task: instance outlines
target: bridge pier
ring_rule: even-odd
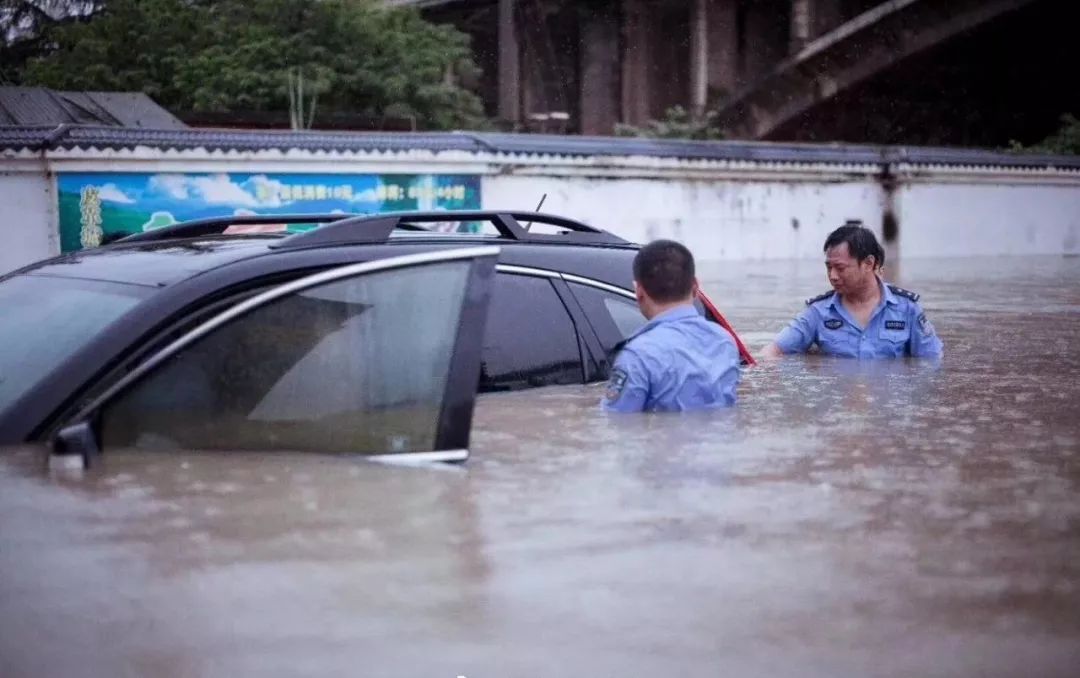
[[[699,116],[706,110],[709,80],[708,45],[708,0],[691,0],[690,29],[690,109],[695,116]]]
[[[796,117],[893,64],[1017,7],[1036,4],[1036,0],[906,0],[898,3],[881,0],[587,0],[446,0],[442,3],[426,0],[439,16],[468,28],[485,71],[479,84],[489,113],[498,116],[507,128],[609,135],[620,122],[639,127],[662,117],[675,104],[699,115],[712,108],[721,111],[721,122],[734,136],[759,137],[772,135],[784,125],[797,126]],[[839,27],[860,15],[864,18],[838,32]],[[810,55],[805,48],[817,40],[820,48]],[[824,129],[839,124],[827,115]]]
[[[744,86],[754,81],[769,71],[788,54],[789,13],[791,9],[791,0],[757,0],[747,3],[739,3],[739,22],[742,34],[738,39],[740,50],[739,85]]]
[[[645,0],[622,0],[622,31],[623,35],[621,96],[622,122],[639,126],[651,119],[660,118],[668,108],[677,105],[687,107],[690,103],[690,50],[687,42],[671,39],[671,35],[686,35],[689,31],[692,0],[678,3],[658,3]]]
[[[798,52],[810,42],[824,34],[845,20],[847,12],[840,0],[791,0],[790,54],[794,54]]]
[[[521,120],[520,49],[515,20],[516,0],[498,0],[497,36],[498,46],[498,116],[505,121],[516,123]]]
[[[579,96],[580,106],[580,130],[582,134],[603,135],[612,133],[620,118],[622,103],[620,99],[620,26],[619,7],[615,2],[611,2],[598,7],[597,11],[583,17],[580,29],[580,67],[581,79]]]
[[[741,85],[739,71],[738,0],[707,0],[705,19],[706,24],[707,84],[710,91],[722,98],[729,96]]]

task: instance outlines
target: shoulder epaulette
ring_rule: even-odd
[[[808,306],[819,301],[829,298],[835,294],[835,290],[831,290],[815,297],[807,299],[805,303]]]
[[[894,294],[906,298],[914,302],[918,302],[920,295],[916,293],[890,284],[887,288]]]

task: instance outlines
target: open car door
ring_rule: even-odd
[[[83,465],[112,450],[158,451],[187,450],[345,453],[381,458],[445,461],[467,459],[482,340],[498,248],[485,246],[404,256],[338,267],[283,284],[244,301],[207,320],[155,354],[86,407],[60,429],[53,442],[52,464]]]

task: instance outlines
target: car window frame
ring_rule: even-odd
[[[563,278],[568,284],[568,292],[584,310],[584,315],[588,318],[597,342],[599,355],[603,356],[599,361],[603,371],[603,378],[607,378],[615,353],[630,337],[624,337],[611,349],[607,349],[598,329],[586,304],[573,289],[573,284],[589,287],[621,297],[636,305],[637,301],[634,291],[584,276],[569,274],[564,274]],[[693,303],[695,310],[707,321],[723,326],[717,317],[702,302],[699,298],[695,297]],[[603,309],[604,313],[611,314],[607,309]],[[610,318],[613,323],[615,318]],[[643,320],[643,324],[648,321]]]
[[[571,283],[594,288],[625,298],[637,304],[636,294],[631,290],[590,277],[537,267],[506,264],[498,264],[497,271],[549,278],[571,316],[583,346],[582,362],[583,366],[583,384],[606,380],[610,375],[611,362],[615,359],[604,347],[598,330],[581,300],[573,292]]]
[[[166,323],[146,338],[129,346],[101,375],[71,397],[71,401],[59,411],[50,416],[43,428],[42,436],[47,439],[53,436],[81,411],[85,409],[118,382],[137,369],[149,357],[170,345],[173,341],[212,317],[244,301],[275,287],[330,268],[325,266],[314,269],[306,269],[274,274],[261,278],[248,280],[216,293],[210,298],[199,298],[179,312],[176,318]]]
[[[585,304],[574,291],[573,285],[579,285],[592,288],[624,298],[633,303],[638,303],[634,291],[622,287],[584,276],[569,274],[563,274],[563,279],[567,287],[567,293],[582,310],[582,314],[587,320],[595,346],[597,370],[596,380],[603,380],[609,378],[611,368],[618,346],[621,342],[611,349],[605,348],[600,331]],[[601,311],[609,314],[606,308]]]
[[[591,343],[589,326],[580,307],[570,294],[562,279],[562,273],[548,269],[500,263],[496,265],[497,285],[499,276],[512,276],[547,280],[555,297],[559,302],[569,321],[573,332],[579,367],[579,377],[577,383],[589,383],[591,377],[597,370],[595,359],[595,350]]]
[[[475,376],[479,371],[481,346],[499,250],[498,246],[478,246],[403,255],[335,266],[276,285],[212,315],[155,351],[131,370],[116,380],[60,426],[53,438],[54,451],[87,454],[83,451],[65,449],[65,442],[86,434],[87,429],[93,433],[97,454],[101,452],[98,425],[98,418],[105,407],[176,354],[221,327],[265,305],[313,287],[371,274],[460,260],[471,260],[445,385],[432,450],[424,451],[356,455],[370,460],[421,461],[463,461],[467,458],[473,410],[477,393]]]
[[[572,292],[562,273],[557,280],[552,280],[552,284],[567,310],[570,314],[578,336],[579,348],[582,355],[582,383],[586,384],[607,378],[604,366],[605,356],[597,334],[586,312]]]

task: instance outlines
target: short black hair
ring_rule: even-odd
[[[635,256],[633,263],[633,277],[642,286],[649,297],[658,302],[665,303],[681,300],[690,296],[693,290],[695,278],[695,268],[693,256],[689,250],[681,244],[670,240],[656,240],[642,247]]]
[[[861,225],[849,223],[834,230],[826,239],[823,250],[826,251],[843,243],[847,243],[849,252],[857,261],[861,262],[870,256],[874,256],[875,266],[883,266],[885,258],[884,251],[873,232]]]

